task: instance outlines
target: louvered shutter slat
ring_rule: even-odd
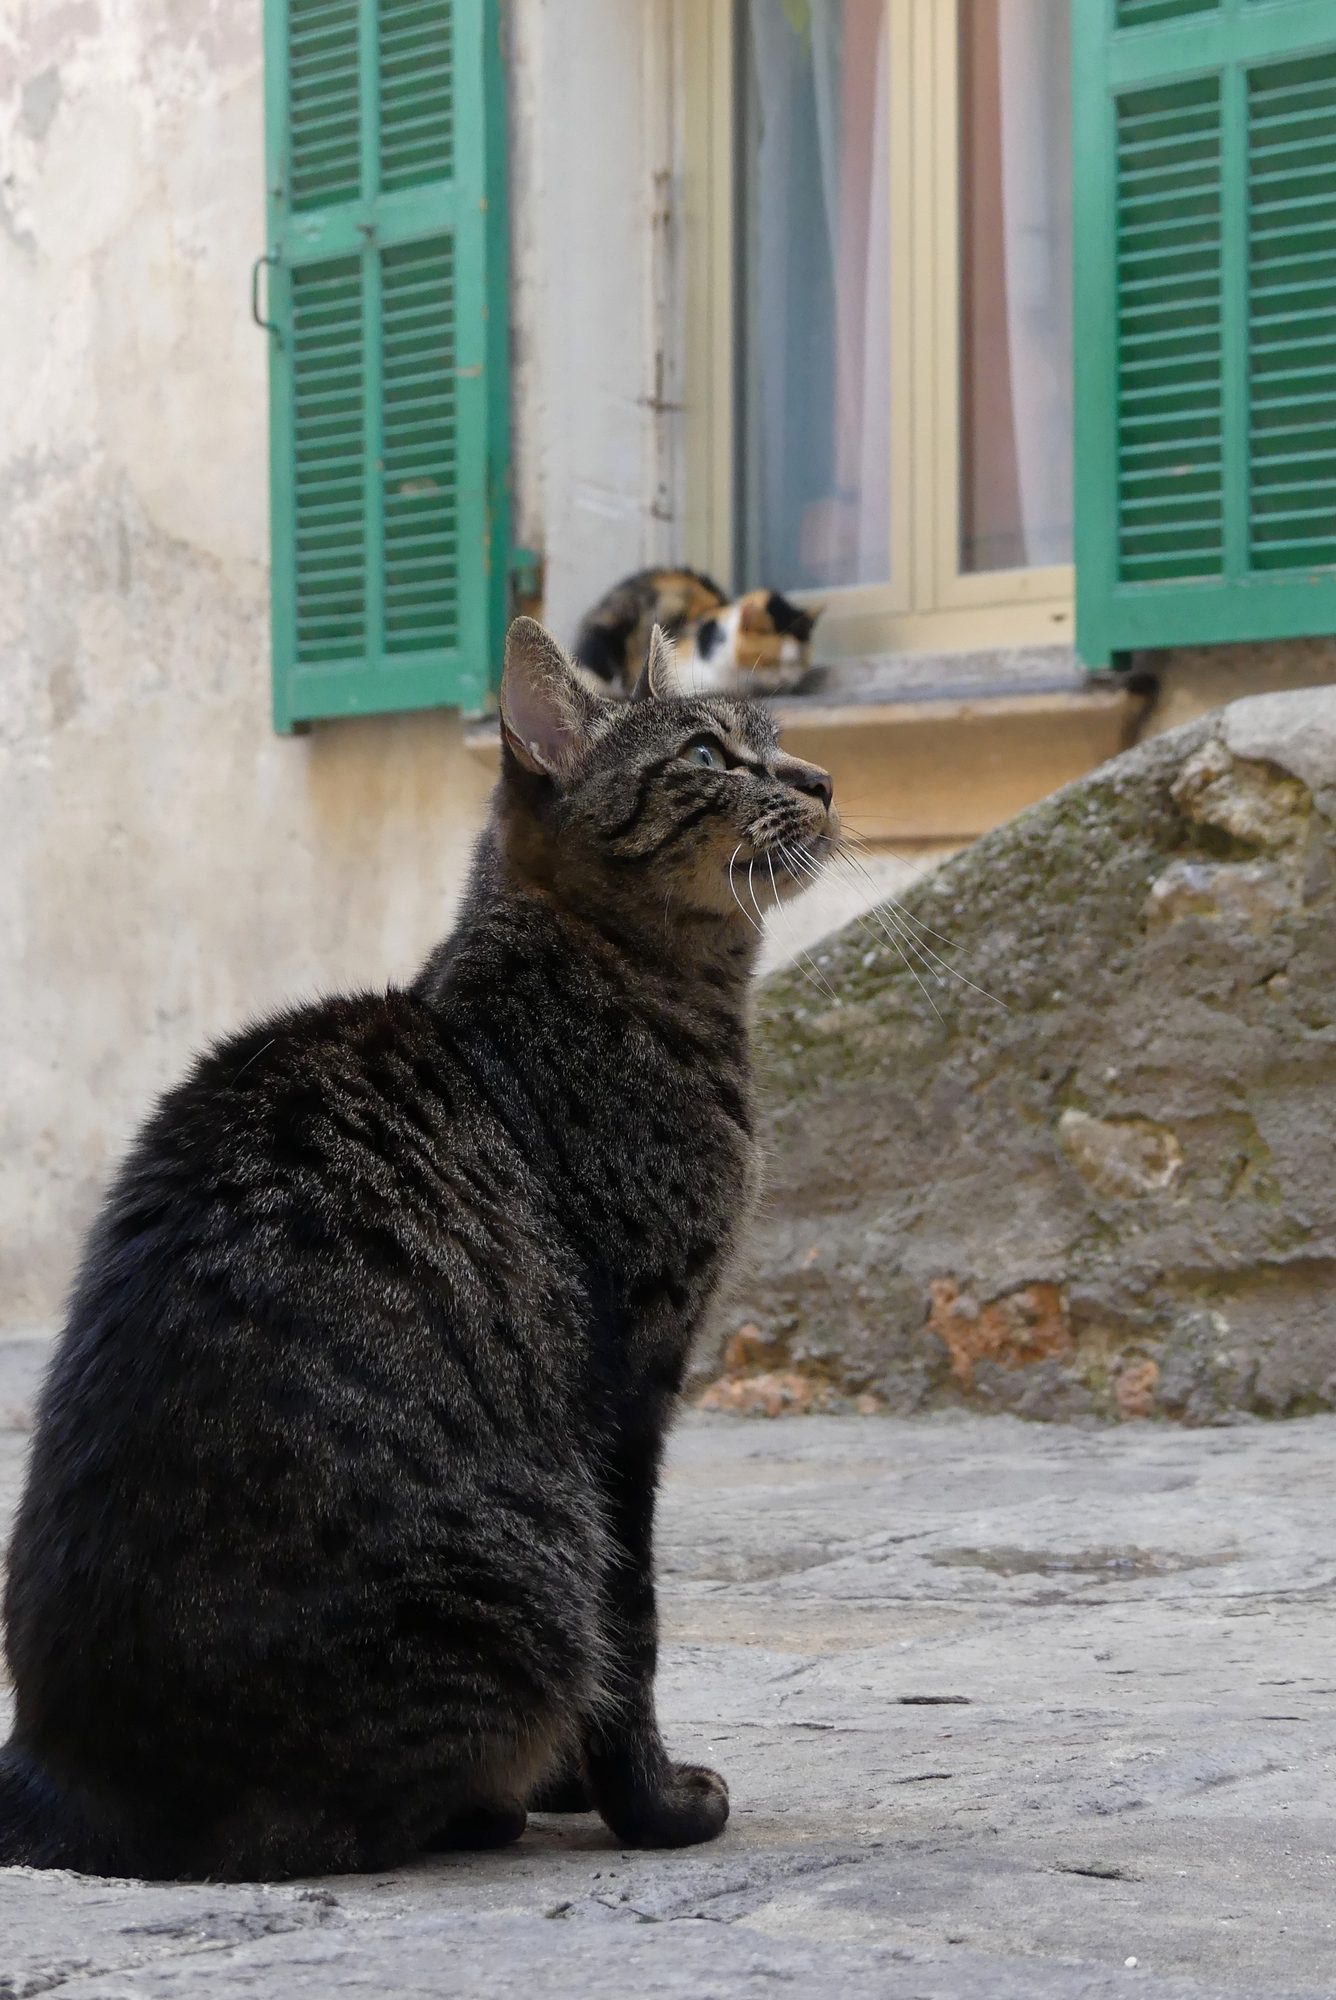
[[[378,29],[381,88],[379,131],[381,185],[386,189],[408,188],[436,175],[449,176],[453,170],[454,125],[453,106],[454,61],[452,7],[419,0],[381,0]]]
[[[360,190],[358,33],[358,0],[288,0],[288,63],[290,107],[290,188],[294,211],[354,198]]]
[[[1210,79],[1122,97],[1117,108],[1118,429],[1120,446],[1134,448],[1154,432],[1159,458],[1152,468],[1119,450],[1119,577],[1137,581],[1218,573],[1223,557],[1223,478],[1221,460],[1221,263],[1220,108],[1218,83]],[[1152,265],[1165,276],[1153,295],[1130,290],[1122,281]]]
[[[335,267],[317,266],[294,272],[291,315],[294,380],[294,444],[297,469],[296,610],[297,661],[313,665],[361,654],[366,643],[362,505],[362,411],[365,386],[361,332],[361,273],[355,259]]]
[[[1336,52],[1322,60],[1262,67],[1248,77],[1250,470],[1249,556],[1256,571],[1283,571],[1301,564],[1336,565],[1336,455],[1322,448],[1322,426],[1336,427],[1336,59]],[[1285,419],[1302,398],[1311,450],[1295,454],[1295,427]]]
[[[449,242],[407,246],[385,258],[383,318],[385,349],[383,400],[385,491],[386,646],[391,653],[456,644],[458,633],[458,549],[454,478],[456,427],[454,327],[455,305],[453,253]]]
[[[1221,0],[1118,0],[1116,19],[1119,28],[1138,28],[1179,20],[1196,15],[1217,12]]]

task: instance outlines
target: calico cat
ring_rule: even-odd
[[[327,1000],[263,1020],[211,1049],[149,1118],[95,1225],[39,1410],[4,1604],[17,1719],[0,1759],[0,1862],[152,1877],[266,1878],[390,1867],[423,1850],[496,1846],[520,1836],[528,1808],[596,1808],[622,1845],[681,1846],[717,1836],[729,1814],[726,1784],[710,1769],[669,1760],[655,1719],[656,1624],[651,1535],[660,1456],[691,1343],[726,1272],[754,1179],[747,994],[759,931],[735,891],[746,864],[763,905],[794,893],[840,838],[827,774],[783,754],[759,706],[675,695],[661,634],[629,702],[594,696],[539,625],[518,619],[508,638],[502,698],[503,768],[458,925],[407,989]]]
[[[629,692],[635,682],[652,627],[658,625],[678,644],[677,669],[681,685],[697,693],[774,694],[794,689],[810,669],[810,641],[819,612],[803,610],[776,592],[757,589],[730,603],[712,579],[690,569],[649,569],[624,578],[584,619],[574,644],[574,659],[607,691]]]

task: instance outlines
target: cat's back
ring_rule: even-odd
[[[332,1268],[346,1285],[349,1269],[375,1270],[381,1262],[410,1270],[457,1222],[455,1211],[467,1194],[467,1157],[482,1144],[503,1155],[504,1141],[479,1129],[480,1106],[466,1101],[441,1022],[411,991],[389,991],[328,998],[256,1022],[205,1051],[147,1119],[91,1234],[71,1319],[78,1321],[113,1294],[126,1298],[146,1272],[187,1286],[197,1306],[224,1294],[234,1305],[259,1304],[264,1281],[273,1293],[294,1292],[310,1303]]]

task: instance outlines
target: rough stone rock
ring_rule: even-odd
[[[947,1350],[955,1377],[967,1387],[972,1385],[980,1362],[1012,1369],[1026,1367],[1048,1356],[1067,1354],[1073,1345],[1066,1296],[1059,1286],[1046,1282],[1029,1285],[982,1304],[961,1290],[953,1277],[935,1278],[929,1286],[931,1305],[927,1325]]]
[[[1213,829],[1248,847],[1269,849],[1290,847],[1301,833],[1312,801],[1309,787],[1264,761],[1235,757],[1221,738],[1213,737],[1186,761],[1171,789],[1171,797],[1185,817]]]
[[[1076,1109],[1067,1109],[1058,1119],[1058,1137],[1070,1161],[1091,1187],[1105,1196],[1133,1198],[1172,1187],[1181,1175],[1183,1163],[1182,1147],[1174,1133],[1146,1118],[1101,1119]]]
[[[822,944],[820,991],[794,965],[762,990],[760,1039],[769,1113],[767,1190],[746,1272],[696,1381],[746,1373],[724,1348],[740,1324],[752,1329],[752,1372],[822,1384],[821,1401],[872,1393],[900,1411],[965,1402],[1037,1417],[1175,1418],[1201,1424],[1240,1413],[1295,1414],[1336,1405],[1336,688],[1252,698],[1131,751],[980,841],[884,910]]]
[[[795,1370],[780,1372],[727,1371],[708,1387],[698,1398],[698,1407],[704,1410],[746,1415],[775,1416],[802,1412],[829,1406],[830,1394],[823,1384]]]
[[[1320,794],[1336,785],[1336,708],[1327,687],[1252,695],[1230,704],[1220,715],[1220,739],[1235,758],[1265,762],[1298,779],[1312,794]]]
[[[1148,929],[1193,916],[1245,924],[1258,934],[1270,931],[1295,901],[1297,885],[1270,861],[1226,862],[1179,858],[1171,862],[1152,884],[1146,899],[1145,916]]]

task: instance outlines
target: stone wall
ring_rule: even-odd
[[[1039,1417],[1168,1417],[1202,1423],[1243,1411],[1282,1416],[1336,1405],[1336,688],[1254,697],[1135,749],[975,844],[874,919],[848,927],[817,953],[838,1005],[794,968],[770,981],[762,1002],[763,1065],[771,1114],[769,1184],[746,1278],[701,1376],[726,1371],[706,1397],[714,1406],[776,1410],[850,1397],[904,1411],[961,1402]],[[914,927],[921,941],[916,977],[891,940]],[[975,985],[937,977],[928,952],[950,961]]]

